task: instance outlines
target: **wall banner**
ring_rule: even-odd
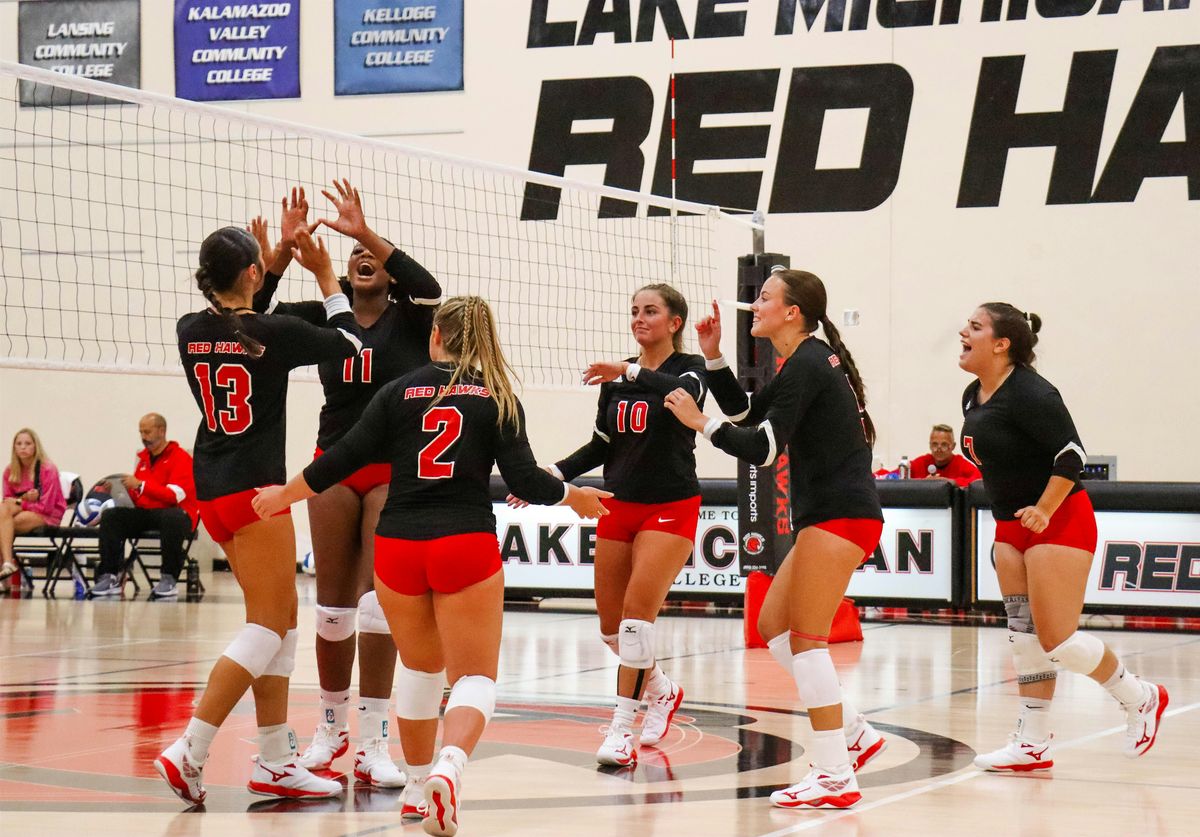
[[[60,2],[56,0],[40,0],[36,2],[20,2],[18,18],[18,54],[20,63],[76,77],[89,78],[135,88],[141,85],[140,0],[96,0],[92,2]],[[117,103],[82,93],[22,81],[20,85],[20,101],[22,105],[71,105]]]
[[[463,0],[335,0],[335,94],[341,95],[463,90],[463,37],[464,21]]]
[[[300,96],[299,69],[299,2],[257,3],[228,0],[175,0],[175,75],[177,96],[196,101],[295,98]]]

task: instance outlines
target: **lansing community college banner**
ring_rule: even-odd
[[[141,53],[139,0],[98,0],[94,2],[58,2],[54,0],[20,3],[18,21],[18,51],[20,63],[76,77],[89,78],[135,88],[140,86]],[[107,103],[84,93],[51,88],[22,81],[20,87],[21,105],[74,105]]]
[[[299,2],[257,3],[204,0],[175,0],[175,60],[176,96],[194,101],[293,98],[300,96],[299,69]]]
[[[335,94],[341,95],[463,90],[463,0],[335,0]]]

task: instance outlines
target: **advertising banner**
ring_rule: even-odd
[[[463,89],[463,0],[335,0],[335,91],[336,95],[396,93],[454,90]]]
[[[295,98],[300,96],[299,69],[299,2],[263,3],[237,2],[229,0],[175,0],[175,75],[177,96],[196,101]]]

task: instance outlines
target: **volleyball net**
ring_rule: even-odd
[[[304,126],[0,61],[0,365],[172,374],[179,370],[174,324],[182,314],[204,307],[192,280],[199,244],[211,230],[263,215],[278,235],[280,199],[295,185],[307,188],[311,219],[337,216],[319,190],[344,177],[360,190],[371,227],[421,262],[439,279],[447,296],[473,292],[489,300],[496,314],[507,353],[527,387],[578,386],[580,371],[597,358],[625,356],[632,350],[627,313],[631,293],[646,282],[669,281],[697,308],[712,297],[722,271],[732,277],[734,264],[717,265],[715,236],[723,223],[745,228],[748,250],[751,223],[711,207],[583,183]],[[281,283],[277,299],[292,301],[318,296],[312,277],[294,265]],[[337,270],[343,270],[354,242],[322,227]],[[43,106],[21,106],[21,86],[34,86]]]

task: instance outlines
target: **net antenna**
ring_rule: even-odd
[[[718,233],[729,223],[744,231],[762,226],[703,204],[607,187],[289,122],[0,61],[0,365],[153,374],[179,374],[175,324],[180,315],[205,307],[193,280],[199,242],[220,225],[243,225],[261,213],[277,236],[279,199],[294,185],[305,185],[314,208],[309,218],[333,217],[334,210],[319,194],[336,178],[347,178],[361,191],[370,225],[438,276],[446,295],[480,294],[494,306],[506,352],[527,388],[579,387],[579,371],[599,358],[625,357],[633,346],[628,331],[628,299],[648,278],[670,276],[688,299],[712,299],[737,254],[718,256]],[[281,284],[277,299],[292,301],[320,296],[309,274],[294,265]],[[337,270],[346,264],[353,242],[324,229]],[[34,108],[21,104],[22,87],[36,86],[53,104]],[[95,97],[94,104],[67,106],[80,92]]]

